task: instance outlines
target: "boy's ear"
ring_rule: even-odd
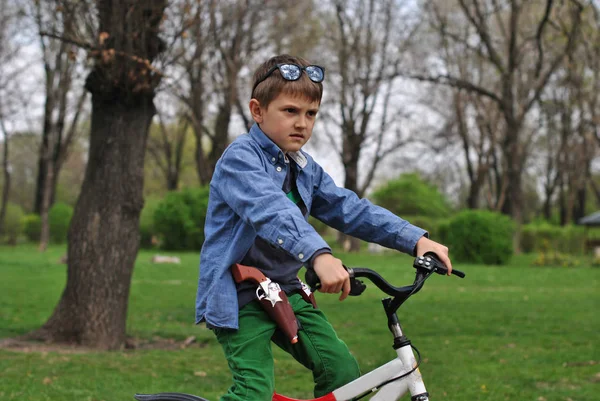
[[[249,107],[250,112],[255,122],[259,124],[263,122],[263,110],[258,100],[254,98],[250,100]]]

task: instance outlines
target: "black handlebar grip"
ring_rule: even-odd
[[[454,269],[453,269],[451,274],[453,274],[461,278],[464,278],[465,277],[465,273],[461,271]]]
[[[306,283],[310,288],[313,292],[319,289],[321,285],[319,277],[313,269],[306,269],[305,278]]]
[[[313,292],[317,290],[321,287],[321,283],[319,278],[313,269],[306,269],[305,278],[306,283],[310,288]],[[362,294],[366,288],[366,285],[361,281],[353,277],[350,278],[351,289],[349,295],[352,296],[357,296]],[[344,268],[349,269],[344,266]]]

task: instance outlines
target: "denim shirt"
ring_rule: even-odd
[[[196,302],[196,324],[205,321],[212,327],[238,329],[238,307],[236,286],[229,268],[232,264],[239,263],[254,243],[257,236],[286,251],[304,264],[316,251],[329,246],[306,220],[297,206],[289,200],[281,189],[287,168],[282,150],[255,124],[248,134],[241,135],[227,148],[217,163],[211,183],[205,230],[205,241],[201,250],[199,279]],[[417,242],[426,232],[365,199],[361,199],[352,191],[336,186],[332,178],[304,151],[287,154],[298,164],[297,189],[310,214],[331,227],[358,238],[407,253],[412,254]]]

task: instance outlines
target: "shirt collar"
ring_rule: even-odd
[[[273,165],[279,160],[284,160],[284,153],[261,129],[256,122],[251,128],[249,132],[251,136],[261,147],[261,148],[271,156],[270,161]],[[296,162],[296,163],[300,168],[304,168],[308,163],[306,156],[300,151],[296,152],[288,152],[287,155]]]

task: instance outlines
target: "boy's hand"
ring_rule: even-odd
[[[351,288],[349,276],[348,272],[343,267],[341,260],[328,253],[323,253],[314,258],[313,264],[313,268],[321,282],[320,292],[331,293],[338,293],[342,290],[342,295],[339,297],[340,301],[344,300],[348,295]]]
[[[416,256],[422,256],[428,252],[434,252],[439,258],[442,263],[446,266],[448,270],[447,275],[451,275],[452,270],[452,266],[448,254],[448,248],[445,246],[429,239],[423,236],[419,240],[416,245]]]

